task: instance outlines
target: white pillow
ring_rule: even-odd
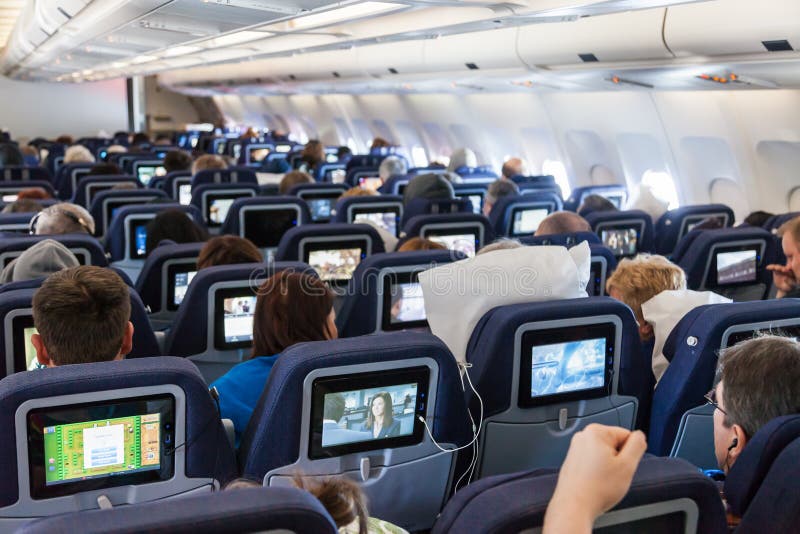
[[[582,243],[570,249],[558,246],[530,246],[498,251],[434,268],[420,273],[419,278],[424,296],[427,319],[433,333],[444,341],[459,362],[466,362],[466,350],[472,331],[484,314],[493,308],[503,305],[587,297],[585,289],[590,275],[591,253],[587,242]]]

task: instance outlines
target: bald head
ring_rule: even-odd
[[[565,211],[559,211],[547,216],[539,225],[534,235],[537,236],[559,234],[573,233],[583,231],[592,231],[589,223],[582,217],[576,213]]]
[[[502,168],[502,176],[507,179],[512,179],[514,176],[527,175],[524,162],[519,158],[512,158],[505,162]]]

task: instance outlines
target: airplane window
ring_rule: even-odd
[[[414,166],[419,167],[428,167],[428,159],[424,148],[417,145],[412,148],[412,159]]]
[[[789,211],[800,211],[800,186],[792,190],[789,196]]]
[[[562,162],[553,160],[545,160],[542,164],[542,174],[547,175],[551,175],[554,177],[557,184],[561,189],[563,198],[568,198],[571,193],[571,187],[568,178],[566,169]]]
[[[747,215],[751,211],[747,197],[741,187],[735,180],[728,178],[715,178],[711,183],[709,194],[711,203],[720,203],[728,205],[734,212],[736,221],[742,221]]]
[[[423,128],[427,141],[427,146],[429,149],[430,159],[445,164],[449,163],[449,155],[452,153],[453,149],[449,142],[448,136],[445,132],[438,124],[432,123],[424,123]]]
[[[674,182],[671,176],[665,172],[648,170],[643,174],[641,183],[650,187],[654,196],[669,203],[668,208],[671,210],[680,207],[677,190]]]

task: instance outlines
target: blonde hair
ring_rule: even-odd
[[[95,158],[87,148],[81,145],[73,145],[66,149],[64,157],[64,164],[75,163],[95,163]]]
[[[606,282],[606,289],[609,294],[613,288],[620,294],[620,300],[629,306],[633,311],[637,320],[641,323],[644,321],[641,308],[642,304],[662,292],[668,290],[681,290],[686,289],[686,277],[684,271],[666,258],[659,255],[640,254],[631,259],[623,259]]]
[[[782,238],[787,233],[791,236],[796,243],[800,243],[800,217],[796,217],[784,223],[779,227],[777,231],[777,235]]]
[[[359,197],[366,196],[377,196],[378,194],[375,190],[371,189],[364,188],[357,186],[349,189],[343,193],[340,197],[341,198]]]

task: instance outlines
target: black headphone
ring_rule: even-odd
[[[731,443],[727,450],[730,451],[738,445],[738,438],[734,438]]]

